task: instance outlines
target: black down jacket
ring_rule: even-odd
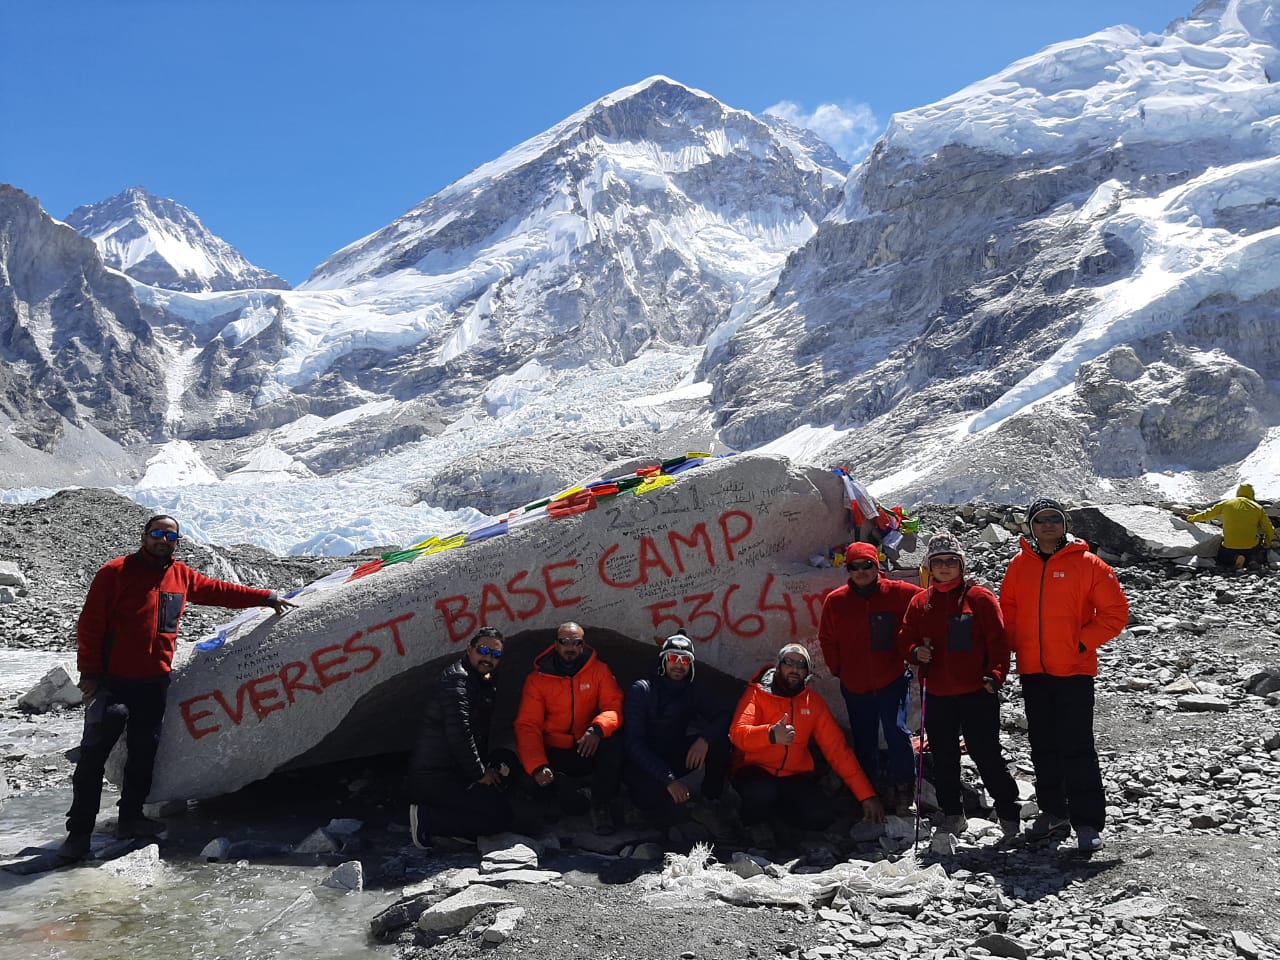
[[[425,693],[427,701],[422,725],[410,762],[410,774],[416,780],[439,778],[472,782],[484,775],[489,748],[489,734],[495,699],[495,685],[492,679],[475,672],[465,654],[447,666]]]

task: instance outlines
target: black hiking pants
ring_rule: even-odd
[[[674,810],[676,805],[667,788],[667,783],[657,779],[635,762],[626,765],[624,775],[632,800],[637,808],[647,811],[655,811],[662,815],[670,815]],[[704,772],[700,795],[709,800],[717,799],[722,793],[730,758],[730,743],[727,737],[710,742],[703,766]],[[691,734],[658,746],[655,750],[679,780],[693,772],[684,764],[689,749],[700,736]]]
[[[1037,801],[1042,812],[1069,819],[1074,827],[1087,826],[1101,831],[1105,824],[1105,798],[1093,730],[1094,706],[1094,678],[1087,675],[1060,677],[1040,673],[1021,676],[1032,759],[1035,772]]]
[[[139,817],[151,788],[155,759],[165,710],[169,675],[144,680],[104,679],[86,709],[79,758],[72,778],[73,800],[67,815],[67,831],[73,834],[87,834],[93,831],[101,801],[102,783],[108,757],[121,734],[125,734],[127,754],[118,806],[121,818]]]
[[[761,821],[819,831],[830,825],[837,815],[833,799],[827,796],[813,772],[780,777],[762,768],[749,765],[740,768],[731,778],[731,783],[742,800],[740,814],[743,824],[749,826]]]
[[[494,785],[481,785],[470,779],[464,779],[448,772],[431,772],[412,774],[409,779],[410,802],[418,805],[420,832],[430,835],[469,838],[506,832],[513,828],[514,814],[508,790],[519,764],[514,752],[496,749],[488,758],[489,765],[500,770],[504,765],[510,772],[501,783]]]
[[[1020,812],[1016,782],[1008,771],[999,740],[999,697],[984,690],[958,695],[927,694],[926,713],[926,734],[933,761],[935,784],[939,805],[945,815],[964,813],[962,802],[960,739],[963,735],[967,751],[977,767],[985,788],[990,793],[999,819],[1017,819]]]

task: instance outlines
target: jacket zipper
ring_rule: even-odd
[[[1042,563],[1042,569],[1040,579],[1037,609],[1038,639],[1039,655],[1041,671],[1048,673],[1045,661],[1043,642],[1043,613],[1044,589],[1049,559],[1045,558]]]
[[[784,752],[782,760],[779,766],[775,772],[775,775],[780,775],[782,771],[786,768],[786,764],[789,756],[790,744],[784,745]],[[796,715],[795,708],[795,696],[791,698],[791,706],[790,711],[793,718],[793,726]]]
[[[570,685],[570,715],[568,719],[568,726],[567,733],[572,739],[574,732],[574,723],[576,715],[576,674],[567,678]]]

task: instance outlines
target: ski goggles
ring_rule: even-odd
[[[503,650],[499,648],[493,648],[486,645],[477,645],[475,648],[478,654],[483,657],[491,657],[496,660],[500,660],[503,655]]]
[[[692,655],[687,653],[670,652],[664,655],[666,664],[674,666],[680,664],[691,665],[694,659]]]
[[[147,536],[155,540],[166,540],[170,542],[177,542],[180,538],[180,534],[176,531],[169,531],[155,529],[147,531]]]

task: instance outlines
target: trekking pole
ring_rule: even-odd
[[[917,768],[915,798],[915,810],[913,855],[918,854],[918,848],[921,818],[924,754],[926,730],[927,678],[929,664],[921,664],[920,677],[921,703],[920,710],[919,745],[917,761]]]

